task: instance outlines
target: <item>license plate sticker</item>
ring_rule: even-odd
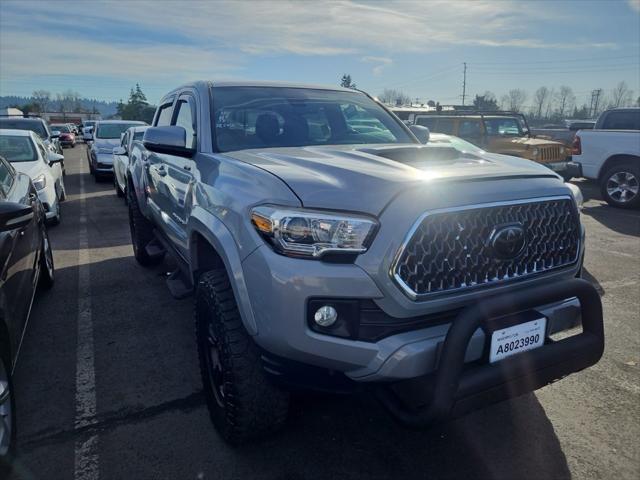
[[[538,319],[515,325],[511,327],[496,330],[492,333],[490,355],[489,362],[493,363],[513,355],[540,347],[544,344],[547,319],[543,317]]]

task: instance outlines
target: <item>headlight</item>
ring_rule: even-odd
[[[346,253],[357,254],[365,252],[369,246],[378,223],[370,218],[339,213],[332,213],[283,207],[267,206],[255,207],[251,212],[251,220],[258,232],[271,243],[276,251],[286,255],[318,258],[327,253]]]
[[[98,154],[109,154],[113,152],[113,149],[105,148],[98,148],[97,151]]]
[[[579,210],[582,209],[584,200],[581,191],[579,187],[573,184],[567,182],[565,184],[571,191],[575,201]]]
[[[46,178],[44,174],[42,174],[33,179],[33,183],[36,190],[41,190],[45,188],[46,186]]]

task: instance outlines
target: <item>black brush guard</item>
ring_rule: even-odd
[[[420,379],[413,379],[378,388],[377,393],[380,400],[396,419],[406,426],[414,428],[424,428],[443,420],[461,415],[485,405],[532,391],[597,363],[604,351],[604,332],[601,300],[595,288],[585,280],[572,279],[559,283],[554,283],[489,298],[464,309],[452,323],[444,341],[436,372]],[[494,319],[536,308],[542,305],[564,300],[576,296],[580,303],[583,332],[556,342],[547,339],[544,345],[534,350],[526,351],[492,364],[465,367],[464,358],[470,338],[479,327],[490,327]],[[413,405],[409,406],[403,399],[408,396]]]

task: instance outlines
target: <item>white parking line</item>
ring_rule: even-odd
[[[90,251],[88,247],[88,240],[85,191],[84,186],[84,162],[80,160],[80,199],[78,273],[78,322],[77,343],[76,390],[75,400],[76,406],[75,427],[79,428],[96,423],[96,403],[93,329],[90,290]],[[74,480],[97,480],[99,476],[98,443],[98,436],[93,434],[90,438],[77,440],[75,445]]]

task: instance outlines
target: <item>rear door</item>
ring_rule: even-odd
[[[164,229],[166,234],[172,241],[182,255],[187,259],[187,235],[186,228],[188,216],[191,206],[191,191],[193,184],[193,173],[195,169],[194,159],[176,155],[162,155],[162,162],[163,174],[160,180],[162,187],[158,189]],[[195,98],[192,94],[185,92],[179,96],[175,105],[171,124],[184,128],[186,135],[186,146],[197,149],[197,111]]]

